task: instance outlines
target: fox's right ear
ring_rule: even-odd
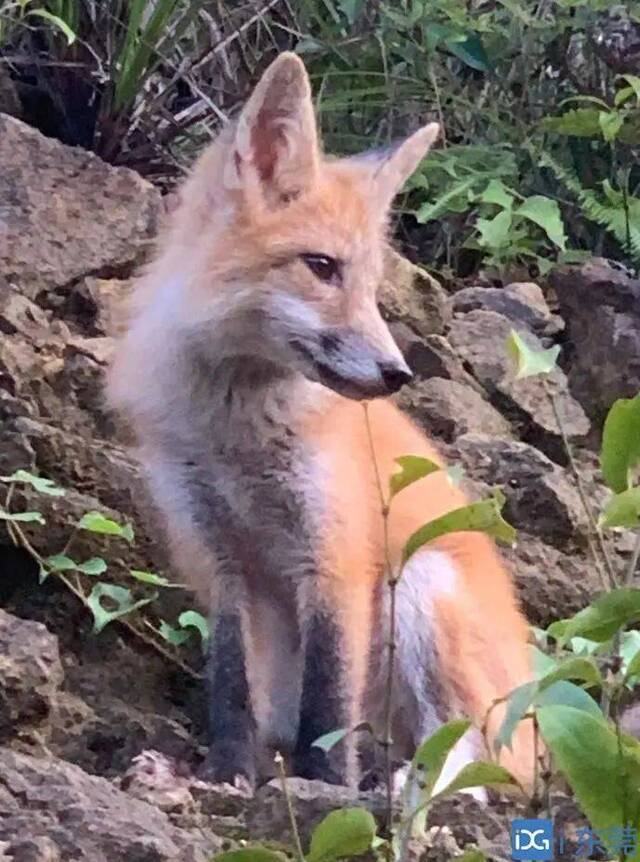
[[[225,170],[224,180],[227,188],[243,191],[248,202],[273,206],[291,199],[314,183],[317,174],[319,159],[319,144],[308,76],[302,61],[293,53],[287,52],[280,55],[266,70],[240,115]]]

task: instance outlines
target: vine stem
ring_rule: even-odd
[[[287,784],[283,758],[280,752],[276,752],[274,759],[277,769],[283,793],[285,797],[292,833],[297,858],[299,862],[305,862],[305,858],[291,797]]]
[[[384,698],[384,736],[380,743],[384,752],[384,765],[386,789],[386,837],[391,837],[393,818],[393,774],[391,755],[392,735],[393,685],[395,666],[396,636],[396,588],[400,575],[394,577],[389,548],[389,518],[390,506],[384,491],[374,445],[367,402],[363,403],[367,435],[381,507],[381,513],[383,521],[383,536],[386,580],[389,591],[389,629],[387,645],[387,669]]]
[[[617,577],[607,549],[603,534],[597,522],[587,496],[583,481],[570,444],[558,406],[557,399],[550,389],[547,381],[543,379],[545,393],[550,403],[554,416],[569,463],[570,468],[582,506],[585,512],[589,526],[588,542],[603,588],[607,590],[617,586]],[[607,578],[601,565],[603,560]],[[602,557],[602,561],[597,553],[596,546]]]

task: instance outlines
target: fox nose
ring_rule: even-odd
[[[384,364],[380,366],[380,373],[386,387],[390,393],[394,393],[411,380],[413,376],[411,372],[404,368],[391,364]]]

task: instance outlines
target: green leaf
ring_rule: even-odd
[[[631,680],[631,679],[640,675],[640,650],[637,651],[633,657],[629,662],[627,667],[624,679],[625,683]]]
[[[614,402],[608,413],[604,424],[600,460],[600,464],[604,480],[610,489],[617,493],[627,490],[631,484],[633,472],[640,463],[640,394],[631,399],[620,399]]]
[[[601,111],[599,114],[599,124],[605,141],[610,142],[614,141],[617,137],[623,124],[624,120],[623,115],[615,111]]]
[[[558,706],[569,707],[586,713],[596,720],[604,722],[604,717],[597,703],[583,688],[565,680],[560,680],[553,683],[541,691],[537,692],[534,698],[534,704],[537,709],[548,706]]]
[[[633,622],[640,619],[640,589],[630,588],[616,588],[598,597],[588,606],[580,611],[571,618],[563,622],[563,629],[558,638],[563,645],[575,636],[579,636],[600,642],[608,640],[618,631]]]
[[[480,196],[480,201],[483,203],[498,205],[504,209],[511,209],[514,199],[513,194],[509,191],[501,180],[495,179],[491,179],[487,186]]]
[[[566,238],[561,213],[557,201],[545,196],[535,195],[525,199],[514,213],[519,216],[525,218],[539,226],[556,246],[564,252],[566,245]]]
[[[510,692],[506,702],[506,709],[504,718],[495,739],[494,745],[496,753],[504,746],[510,749],[513,734],[517,726],[531,707],[537,690],[537,682],[531,681],[521,685]]]
[[[401,467],[401,471],[391,476],[390,481],[390,494],[392,498],[405,488],[419,480],[441,469],[439,465],[429,459],[423,457],[410,455],[396,458],[396,463]]]
[[[460,59],[468,66],[478,71],[488,71],[490,67],[489,59],[480,38],[477,34],[473,34],[462,40],[458,39],[447,39],[445,43],[448,50]]]
[[[151,572],[138,570],[128,570],[131,577],[140,582],[167,588],[182,588],[181,584],[174,583],[164,577]]]
[[[513,215],[511,209],[505,209],[490,219],[478,218],[476,221],[476,228],[480,236],[478,242],[481,247],[491,249],[501,249],[509,244],[512,224]]]
[[[541,691],[559,680],[579,680],[591,686],[602,686],[602,675],[594,659],[583,657],[570,657],[562,661],[539,681],[538,686]]]
[[[325,734],[317,738],[311,745],[311,747],[316,747],[328,753],[332,748],[346,737],[350,732],[350,728],[343,728]]]
[[[100,582],[94,586],[87,600],[87,604],[93,614],[94,620],[94,633],[99,633],[109,623],[130,613],[155,600],[157,595],[134,602],[130,590],[121,586]],[[116,607],[109,610],[104,608],[102,601],[105,597]]]
[[[256,845],[234,850],[226,851],[213,857],[213,862],[287,862],[287,857],[282,853],[268,849],[262,846]]]
[[[616,76],[616,79],[623,80],[628,84],[630,91],[636,95],[636,99],[640,104],[640,77],[632,74],[623,74]],[[616,95],[614,103],[617,107],[621,102],[626,101],[626,98],[620,98],[620,90]]]
[[[558,117],[548,117],[543,119],[540,124],[541,128],[546,131],[550,131],[569,136],[593,138],[600,137],[601,133],[600,116],[600,111],[593,108],[577,108],[569,111]]]
[[[134,536],[132,525],[128,523],[121,525],[115,521],[106,517],[99,512],[95,511],[91,511],[83,515],[77,526],[81,529],[101,534],[118,536],[124,538],[129,542],[133,542]]]
[[[9,513],[0,508],[0,520],[15,522],[36,522],[43,525],[46,523],[42,513],[35,511],[31,511],[15,513]]]
[[[46,20],[63,33],[67,41],[67,44],[70,45],[74,43],[76,39],[76,35],[73,31],[63,19],[53,14],[45,8],[38,8],[36,9],[32,9],[27,12],[27,15],[36,16]]]
[[[503,788],[507,785],[514,786],[519,784],[507,769],[494,763],[478,761],[464,766],[452,781],[441,791],[433,797],[434,801],[462,790],[478,787],[492,787]]]
[[[159,631],[160,636],[167,642],[175,646],[180,646],[190,639],[191,635],[191,632],[183,629],[176,629],[162,619],[160,622]]]
[[[634,487],[613,496],[607,501],[599,518],[599,526],[607,528],[624,528],[633,529],[640,526],[640,487]]]
[[[632,766],[631,759],[620,753],[617,736],[605,722],[571,706],[544,706],[537,711],[537,719],[543,739],[552,754],[559,769],[568,782],[592,827],[599,833],[629,822],[629,814],[633,824],[637,826],[637,819],[640,808],[640,795],[637,782],[624,781],[623,777],[628,768]]]
[[[540,374],[549,374],[554,368],[561,348],[557,345],[547,349],[531,347],[516,330],[511,330],[506,343],[507,350],[517,364],[516,379],[521,379]]]
[[[424,786],[423,794],[428,798],[443,769],[446,760],[452,748],[461,739],[471,726],[471,721],[464,719],[450,721],[440,727],[418,747],[412,761],[412,768],[420,773],[420,781]]]
[[[321,821],[312,833],[309,851],[306,858],[308,862],[328,862],[335,859],[362,854],[370,849],[376,834],[376,823],[371,813],[361,808],[346,808],[331,812]]]
[[[206,618],[196,611],[188,610],[181,613],[178,619],[179,624],[183,628],[188,628],[193,627],[199,632],[203,645],[207,642],[210,636],[209,626]]]
[[[38,492],[51,496],[59,497],[65,495],[65,490],[55,485],[53,481],[43,477],[37,476],[24,470],[18,470],[9,476],[0,476],[0,482],[7,483],[20,483],[29,484]]]
[[[46,565],[53,571],[78,571],[87,575],[99,575],[105,572],[107,568],[106,562],[101,558],[97,557],[91,558],[82,563],[78,563],[66,555],[56,555],[48,557],[45,561]]]
[[[503,519],[501,513],[504,503],[504,497],[497,489],[492,498],[464,506],[433,520],[420,528],[411,535],[407,542],[403,551],[403,565],[424,545],[442,536],[450,533],[471,531],[476,532],[482,532],[510,545],[514,543],[516,534],[514,528]]]

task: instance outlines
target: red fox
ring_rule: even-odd
[[[164,518],[175,568],[197,589],[210,611],[210,749],[205,771],[210,780],[252,785],[264,775],[264,753],[277,749],[287,753],[293,774],[348,785],[358,781],[357,747],[351,735],[327,753],[311,744],[322,734],[366,721],[381,726],[381,676],[369,668],[384,665],[387,618],[382,514],[361,400],[368,400],[374,450],[384,484],[397,469],[396,457],[411,454],[439,460],[429,440],[387,399],[412,377],[376,305],[376,288],[381,279],[390,202],[438,137],[438,125],[428,124],[395,146],[354,157],[330,159],[321,152],[307,73],[298,56],[284,52],[268,68],[236,122],[229,124],[201,157],[183,190],[155,258],[136,290],[129,329],[118,349],[109,384],[111,402],[130,416],[153,498]],[[397,590],[397,641],[393,729],[394,759],[409,759],[418,744],[452,715],[467,714],[481,724],[491,703],[531,677],[526,625],[492,541],[469,531],[448,536],[419,551],[405,568]],[[392,503],[388,534],[389,554],[397,571],[406,539],[423,523],[466,503],[442,470],[404,490]],[[516,734],[507,764],[523,782],[533,773],[533,739],[525,726]],[[457,767],[481,754],[479,743],[465,737],[451,761]],[[500,709],[487,727],[495,735]]]

